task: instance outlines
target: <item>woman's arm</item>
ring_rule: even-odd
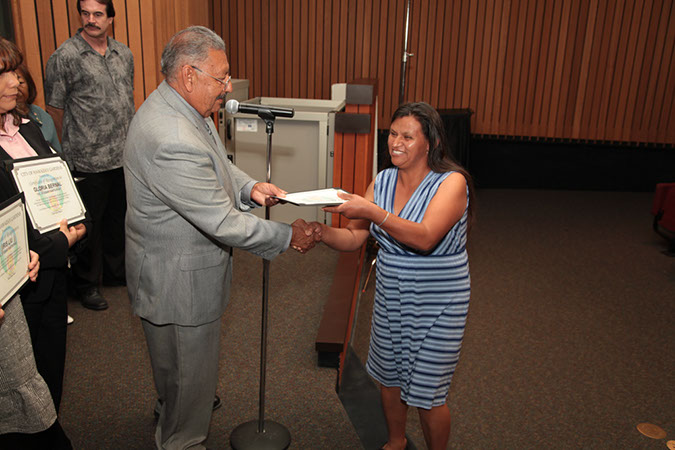
[[[322,242],[335,250],[344,251],[353,251],[359,248],[367,239],[370,233],[369,229],[370,221],[364,219],[352,218],[346,228],[335,228],[322,224]],[[373,181],[368,188],[365,195],[365,199],[359,196],[353,196],[373,205]],[[338,212],[329,207],[324,207],[323,210],[329,212]]]
[[[455,172],[451,174],[442,182],[427,208],[421,223],[412,222],[392,214],[387,215],[386,211],[372,202],[373,197],[372,184],[369,188],[370,199],[367,192],[366,198],[351,194],[339,195],[349,201],[337,206],[323,209],[328,212],[339,213],[351,219],[360,219],[378,224],[385,231],[396,240],[412,248],[426,252],[432,250],[449,230],[460,220],[466,207],[467,198],[466,189],[466,179],[459,173]]]
[[[359,248],[365,242],[369,235],[369,221],[356,219],[351,221],[346,228],[336,228],[321,224],[322,230],[322,234],[321,241],[333,249],[341,251],[353,251]]]

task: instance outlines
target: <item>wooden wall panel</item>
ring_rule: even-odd
[[[161,52],[165,42],[173,35],[175,30],[179,30],[183,27],[177,23],[173,29],[169,28],[167,29],[155,26],[155,21],[157,17],[161,17],[156,13],[163,10],[162,1],[158,0],[138,0],[138,19],[140,26],[142,45],[142,63],[135,62],[136,70],[142,70],[143,74],[143,87],[144,97],[146,97],[160,84],[162,80],[160,64],[161,56]],[[129,4],[133,3],[137,0],[131,0]],[[137,85],[135,89],[140,90]]]
[[[128,40],[127,44],[134,56],[134,100],[137,109],[140,106],[145,98],[145,83],[146,75],[144,70],[143,45],[142,31],[140,17],[140,8],[138,0],[129,0],[125,6],[125,10],[129,15],[129,20],[127,20],[127,30]]]
[[[115,18],[113,22],[113,34],[112,34],[115,39],[128,46],[129,42],[128,24],[127,15],[128,15],[126,2],[120,2],[115,5],[116,14]]]
[[[55,43],[61,43],[70,37],[70,30],[68,8],[68,4],[65,2],[52,2],[53,22],[55,39]],[[72,7],[75,8],[74,4]]]
[[[409,58],[405,94],[406,101],[426,101],[438,108],[472,108],[472,132],[489,135],[675,145],[675,17],[674,0],[567,0],[542,2],[538,0],[411,0],[410,52],[416,55]],[[332,84],[360,78],[378,79],[379,127],[386,128],[398,103],[406,0],[128,0],[116,2],[117,15],[112,34],[131,48],[136,62],[135,99],[138,106],[163,78],[158,67],[162,50],[171,35],[190,24],[201,24],[215,29],[226,40],[233,76],[251,80],[250,96],[329,98]],[[12,0],[17,43],[23,50],[34,78],[40,80],[51,52],[81,26],[74,0]],[[37,103],[44,102],[41,88]]]
[[[116,15],[109,35],[129,46],[134,56],[135,70],[135,101],[137,108],[163,79],[159,67],[161,52],[168,39],[177,31],[193,24],[213,27],[213,19],[214,11],[223,12],[215,8],[214,1],[219,8],[223,6],[222,2],[214,0],[193,0],[186,2],[179,0],[128,0],[115,2]],[[75,33],[81,26],[75,0],[12,0],[13,22],[16,32],[16,42],[23,52],[30,71],[38,86],[37,104],[44,107],[44,96],[41,82],[44,78],[44,69],[49,58],[56,48]]]
[[[50,54],[56,49],[54,27],[51,21],[39,20],[37,26],[38,24],[39,41],[41,46]],[[50,0],[36,0],[36,11],[39,11],[39,15],[48,17],[52,16],[52,6]],[[46,66],[46,59],[43,62],[43,71]]]
[[[22,49],[24,56],[24,61],[28,67],[37,85],[42,78],[43,66],[39,48],[39,28],[36,11],[36,6],[34,2],[25,3],[14,0],[13,5],[13,9],[15,16],[15,21],[14,26],[16,37],[16,44]],[[36,104],[44,104],[44,98],[43,91],[38,88],[38,94],[36,98]],[[17,17],[20,21],[16,21]]]
[[[651,134],[653,129],[657,136],[658,141],[675,142],[675,112],[673,108],[675,101],[673,101],[675,84],[671,81],[675,78],[675,11],[671,2],[670,9],[670,15],[664,47],[664,57],[661,63],[661,69],[659,75],[657,92],[652,109],[655,112],[648,126]]]
[[[674,68],[673,0],[566,0],[547,2],[535,0],[412,0],[409,57],[405,95],[406,101],[426,101],[438,108],[472,108],[472,131],[479,134],[522,137],[661,144],[674,144],[675,120],[672,77]],[[398,101],[406,0],[324,0],[308,6],[305,0],[258,0],[280,13],[263,16],[270,29],[283,30],[284,47],[275,44],[271,35],[239,29],[237,33],[224,33],[232,52],[246,53],[246,62],[255,59],[248,42],[267,38],[261,47],[270,51],[259,66],[241,63],[233,68],[234,77],[251,79],[251,96],[330,98],[330,84],[361,78],[378,78],[379,127],[386,127]],[[220,0],[223,12],[241,0]],[[245,20],[260,23],[260,14],[246,15]]]

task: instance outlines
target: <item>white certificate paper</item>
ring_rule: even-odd
[[[28,280],[28,264],[30,259],[28,243],[24,204],[20,196],[16,196],[14,200],[10,201],[8,206],[0,210],[0,305],[3,305],[12,298],[15,294]]]
[[[24,193],[27,211],[33,227],[38,231],[42,233],[58,228],[61,220],[66,219],[70,225],[85,219],[85,208],[77,190],[71,174],[65,161],[58,156],[47,157],[15,162],[12,167],[11,171],[19,191]]]
[[[349,193],[341,189],[333,188],[325,189],[290,193],[283,197],[273,197],[280,200],[282,203],[285,202],[300,206],[325,206],[338,205],[347,201],[336,196],[338,192],[345,193]]]

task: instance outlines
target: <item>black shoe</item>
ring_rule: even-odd
[[[214,398],[212,410],[215,410],[222,406],[221,398],[217,395],[215,395]],[[161,408],[161,402],[158,400],[153,411],[155,418],[158,418],[160,413],[159,408]]]
[[[99,291],[98,287],[91,287],[86,290],[81,294],[80,298],[82,305],[86,308],[94,310],[104,310],[108,308],[108,304]]]

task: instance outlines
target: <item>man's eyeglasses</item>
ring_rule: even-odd
[[[231,77],[229,74],[224,80],[216,77],[208,73],[193,65],[191,65],[192,68],[210,77],[223,85],[224,89],[225,87],[226,89],[231,82]]]

